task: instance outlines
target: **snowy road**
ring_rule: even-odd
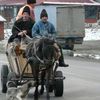
[[[65,56],[66,62],[67,63],[71,66],[67,68],[61,68],[59,69],[63,71],[64,76],[66,76],[66,79],[64,81],[64,93],[63,97],[57,98],[55,97],[53,93],[49,94],[51,95],[51,100],[100,100],[100,62],[98,61],[86,59],[69,57]],[[4,61],[6,61],[5,55],[0,55],[0,62],[1,60],[0,69],[1,67],[2,62],[4,65]],[[33,100],[33,89],[29,94],[26,100]],[[0,92],[0,100],[6,100],[5,98],[6,96]],[[41,95],[39,100],[45,100],[45,92],[43,96],[42,97]]]

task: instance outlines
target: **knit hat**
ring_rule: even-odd
[[[44,9],[41,11],[40,18],[44,17],[48,17],[47,11]]]
[[[30,15],[30,8],[27,6],[25,6],[23,10],[22,15],[25,11],[26,12]]]
[[[27,0],[27,4],[32,4],[36,3],[36,0]]]

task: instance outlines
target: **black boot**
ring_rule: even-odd
[[[63,55],[61,46],[59,45],[60,50],[61,54],[61,57],[59,59],[59,67],[68,67],[70,65],[66,64],[65,64]]]
[[[59,67],[68,67],[69,65],[70,64],[66,64],[63,62],[59,62]]]

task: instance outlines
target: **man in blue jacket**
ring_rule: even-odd
[[[49,34],[55,36],[56,35],[56,31],[54,25],[48,21],[48,15],[45,9],[43,9],[40,15],[40,19],[41,19],[39,22],[35,23],[33,27],[32,28],[32,37],[35,37],[40,38],[41,36],[45,36]],[[64,63],[64,59],[61,47],[59,46],[60,51],[61,55],[61,57],[59,59],[59,66],[63,67],[67,67],[68,65]]]

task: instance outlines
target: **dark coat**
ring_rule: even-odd
[[[30,18],[29,21],[23,21],[23,19],[21,18],[16,21],[15,22],[12,29],[12,34],[8,41],[8,42],[12,42],[15,38],[18,38],[20,40],[21,38],[22,37],[18,35],[18,33],[24,30],[28,31],[27,32],[27,35],[31,37],[32,37],[32,33],[30,32],[32,32],[32,28],[34,24],[34,23]]]

